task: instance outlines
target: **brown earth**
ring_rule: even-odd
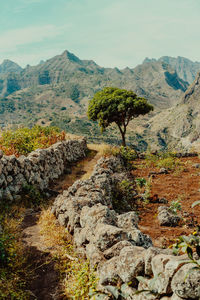
[[[178,236],[187,234],[194,232],[197,222],[200,224],[200,205],[192,209],[191,206],[195,201],[200,200],[200,169],[193,166],[195,165],[193,164],[200,163],[200,159],[197,157],[192,158],[182,158],[181,161],[184,167],[168,174],[157,174],[152,176],[151,196],[151,200],[149,204],[144,205],[140,203],[139,206],[139,212],[140,218],[139,227],[142,232],[151,236],[154,245],[160,247],[165,247],[171,245]],[[157,213],[158,207],[167,204],[155,203],[157,198],[167,198],[169,207],[172,201],[179,199],[182,207],[180,213],[182,217],[181,223],[177,227],[173,227],[160,226],[157,217]],[[137,168],[133,173],[136,178],[144,178],[149,179],[149,172],[158,172],[159,169],[146,166],[145,161],[138,160],[135,164]]]

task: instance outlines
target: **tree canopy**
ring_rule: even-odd
[[[90,120],[97,121],[97,119],[102,130],[106,129],[111,123],[116,123],[120,131],[122,138],[122,142],[123,146],[126,146],[125,136],[127,127],[130,121],[140,115],[144,115],[148,113],[153,110],[153,106],[147,102],[145,98],[138,97],[133,91],[130,91],[113,87],[106,87],[101,91],[97,92],[94,96],[89,102],[88,111],[88,117]]]

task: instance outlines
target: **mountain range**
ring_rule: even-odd
[[[109,142],[114,142],[119,141],[118,131],[114,127],[109,130],[102,136],[96,123],[88,121],[86,115],[88,100],[98,91],[106,86],[115,86],[121,88],[134,90],[138,95],[146,98],[154,105],[155,109],[154,113],[147,117],[139,118],[130,127],[129,134],[129,143],[137,143],[138,147],[147,147],[148,143],[152,142],[160,147],[166,147],[167,143],[178,139],[172,135],[171,141],[168,135],[172,134],[171,127],[174,122],[168,122],[162,127],[163,120],[161,119],[174,113],[174,107],[178,112],[185,104],[183,99],[192,97],[193,93],[198,94],[197,89],[191,90],[189,86],[193,81],[200,68],[200,62],[193,62],[188,59],[181,57],[176,58],[165,56],[157,60],[146,58],[142,64],[134,68],[126,68],[121,70],[117,68],[105,68],[101,67],[91,60],[82,60],[68,51],[64,51],[61,55],[56,56],[35,66],[28,66],[24,69],[12,61],[6,60],[0,65],[0,127],[15,126],[21,124],[31,126],[34,124],[57,125],[64,129],[73,133],[86,135],[90,138],[105,140]],[[166,133],[162,133],[164,128]]]

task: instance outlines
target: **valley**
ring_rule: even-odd
[[[28,66],[23,69],[13,62],[6,60],[0,66],[0,128],[6,128],[10,127],[15,128],[22,125],[30,127],[36,124],[46,126],[50,125],[59,127],[70,133],[85,136],[92,142],[106,142],[112,144],[120,144],[120,137],[117,129],[113,126],[102,134],[100,131],[97,123],[89,121],[86,115],[88,102],[96,92],[107,86],[115,86],[120,88],[131,89],[139,96],[144,97],[154,106],[154,112],[148,116],[138,118],[129,125],[127,136],[129,145],[133,145],[139,150],[146,150],[149,146],[155,148],[163,149],[169,146],[174,146],[181,135],[180,129],[175,136],[168,127],[180,124],[182,119],[182,112],[180,121],[171,121],[170,126],[167,120],[176,110],[178,115],[179,108],[184,111],[182,104],[185,93],[195,77],[200,64],[181,57],[176,58],[162,57],[158,60],[146,58],[142,64],[134,68],[126,68],[122,70],[115,68],[104,68],[97,65],[94,61],[88,60],[82,60],[68,51],[64,51],[61,55],[58,55],[36,66]],[[188,143],[179,143],[180,147],[188,147]]]

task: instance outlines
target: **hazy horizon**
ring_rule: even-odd
[[[81,59],[89,59],[93,60],[102,67],[117,67],[121,69],[127,67],[132,68],[141,63],[147,57],[157,59],[162,56],[169,56],[174,57],[181,56],[194,61],[200,61],[200,54],[198,50],[200,45],[198,38],[200,22],[199,14],[200,4],[197,0],[169,0],[165,2],[157,0],[124,0],[123,2],[118,0],[103,1],[91,0],[42,0],[9,0],[0,4],[1,19],[0,38],[0,63],[5,59],[9,59],[24,67],[28,64],[36,65],[42,60],[46,60],[67,50],[73,53]]]

